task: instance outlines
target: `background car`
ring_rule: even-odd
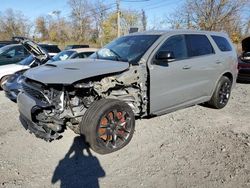
[[[64,50],[74,49],[79,48],[89,48],[89,45],[67,45]]]
[[[9,44],[11,45],[7,45],[1,48],[0,49],[0,67],[1,69],[3,65],[12,64],[16,63],[20,61],[29,56],[29,52],[20,44]]]
[[[250,81],[250,61],[242,61],[240,58],[238,61],[238,74],[237,81]]]
[[[36,66],[42,63],[44,63],[50,59],[50,57],[46,50],[45,50],[42,48],[37,44],[30,40],[18,37],[16,37],[16,41],[17,40],[22,44],[19,44],[19,45],[23,51],[24,49],[27,53],[27,55],[32,54],[32,56],[30,56],[16,64],[12,64],[6,65],[0,67],[0,84],[1,88],[2,86],[6,81],[10,75],[14,74],[15,72],[28,69],[28,68]],[[8,47],[7,45],[6,47],[2,47],[4,48]],[[2,49],[1,47],[0,51]]]
[[[36,58],[31,55],[30,56],[19,62],[18,65],[21,68],[13,74],[8,76],[5,80],[1,85],[2,89],[5,91],[5,95],[11,100],[15,101],[18,94],[21,88],[21,82],[23,78],[22,76],[25,71],[29,69],[37,66],[41,64]],[[11,84],[14,82],[16,84]]]
[[[36,59],[32,56],[29,57],[21,62],[19,63],[27,66],[24,68],[23,69],[16,72],[7,79],[2,86],[2,87],[5,92],[6,97],[15,102],[18,94],[21,91],[22,87],[21,83],[24,78],[23,73],[30,68],[40,65],[42,63],[38,64]],[[68,59],[81,58],[86,58],[93,53],[98,50],[94,48],[82,48],[80,49],[76,49],[66,50],[61,52],[49,60],[48,62],[53,63],[53,61],[59,61]]]
[[[46,50],[51,57],[55,56],[56,55],[60,52],[61,52],[61,51],[58,46],[59,45],[51,44],[38,44],[39,46]]]
[[[0,48],[0,66],[1,70],[3,68],[2,65],[14,64],[22,60],[30,55],[29,50],[26,49],[23,45],[19,44],[11,44],[9,45],[5,45],[4,47]],[[45,44],[39,44],[40,48],[41,47],[52,57],[56,55],[60,52],[60,50],[57,45]],[[0,78],[1,80],[1,75]]]
[[[7,45],[13,44],[17,44],[17,42],[12,40],[10,41],[0,41],[0,48]]]
[[[250,37],[248,37],[243,40],[242,41],[242,51],[243,51],[241,55],[238,59],[238,75],[237,80],[240,81],[250,81]]]
[[[98,50],[97,48],[79,48],[75,49],[65,50],[59,53],[55,56],[53,58],[52,57],[50,61],[59,61],[69,59],[82,58],[86,58],[88,57]]]
[[[18,63],[17,64],[13,64],[2,66],[0,69],[0,84],[1,88],[2,86],[10,76],[12,74],[16,72],[21,70],[25,70],[31,67],[28,67],[33,64],[34,61],[35,63],[35,58],[31,55],[29,56]]]

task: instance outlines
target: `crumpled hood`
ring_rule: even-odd
[[[71,84],[75,82],[83,79],[90,78],[96,76],[119,72],[123,71],[129,68],[129,63],[125,62],[113,61],[109,60],[89,59],[70,59],[70,60],[51,62],[53,63],[48,63],[38,67],[30,69],[31,70],[26,71],[24,75],[29,78],[45,84]]]

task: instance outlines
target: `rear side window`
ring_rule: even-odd
[[[12,48],[8,51],[5,53],[11,57],[19,56],[23,56],[24,54],[24,50],[23,46],[16,46]]]
[[[60,49],[55,45],[38,45],[40,46],[46,50],[47,50],[48,53],[59,53],[60,51]]]
[[[232,47],[231,46],[226,38],[219,36],[215,36],[213,35],[211,36],[220,50],[224,52],[227,51],[232,51]]]
[[[192,35],[186,35],[186,39],[188,51],[188,56],[191,57],[200,56],[204,55],[213,54],[214,52],[214,50],[209,40],[208,40],[207,36],[203,35],[194,35],[190,34]]]
[[[95,52],[81,52],[83,53],[79,53],[77,58],[86,58],[93,54]]]

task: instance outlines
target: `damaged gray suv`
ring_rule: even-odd
[[[20,114],[20,119],[23,125],[38,137],[50,141],[61,138],[64,130],[68,128],[73,130],[77,134],[83,135],[92,149],[98,153],[105,154],[113,152],[122,148],[130,142],[135,129],[135,118],[151,117],[171,112],[186,107],[206,102],[211,107],[219,109],[224,107],[228,101],[237,76],[237,54],[227,35],[223,33],[199,31],[187,31],[175,30],[173,31],[155,31],[140,33],[136,33],[118,38],[104,47],[87,59],[65,61],[49,63],[27,71],[23,83],[23,90],[18,96],[18,103]]]

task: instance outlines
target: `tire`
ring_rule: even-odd
[[[208,105],[216,109],[220,109],[224,108],[227,104],[229,100],[231,93],[232,82],[228,77],[224,76],[222,76],[219,81],[217,85],[210,101],[208,101]]]
[[[5,76],[4,75],[1,79],[0,84],[1,89],[3,84],[10,76],[11,75],[9,75]]]
[[[119,150],[128,144],[132,138],[134,132],[135,126],[135,117],[133,112],[129,105],[119,100],[111,99],[101,99],[101,100],[94,102],[87,110],[84,115],[80,124],[80,131],[82,135],[86,138],[86,142],[88,142],[92,150],[100,154],[107,154]]]

